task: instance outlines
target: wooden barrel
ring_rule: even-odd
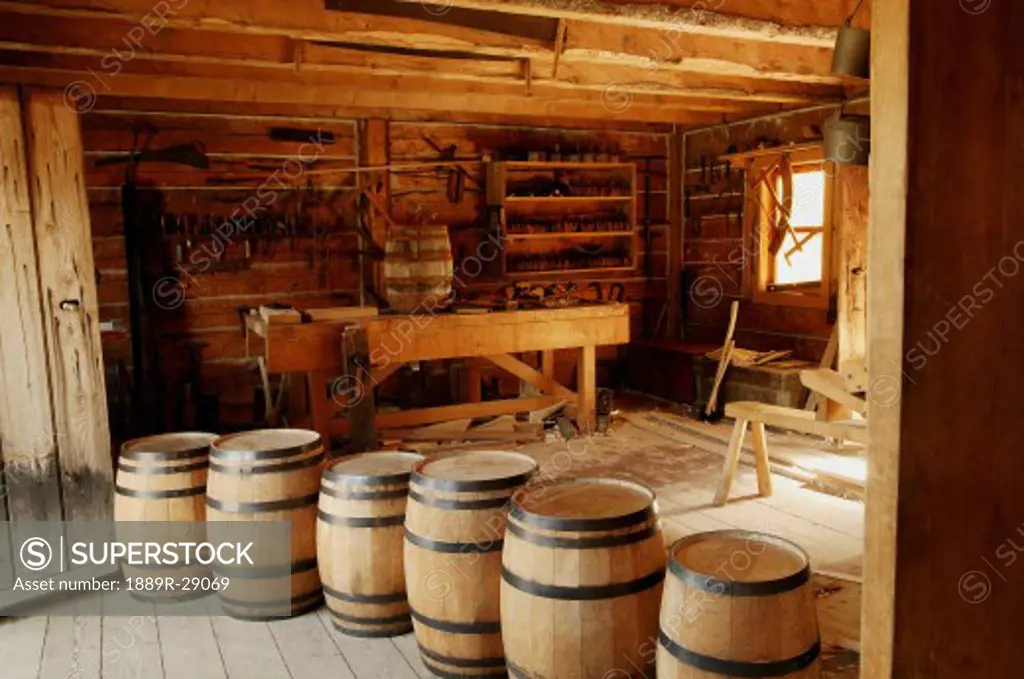
[[[230,587],[220,595],[225,614],[240,619],[267,620],[298,615],[317,608],[323,600],[316,559],[316,512],[321,469],[324,453],[319,435],[315,432],[293,429],[251,431],[227,436],[214,441],[211,448],[207,503],[207,521],[216,522],[287,521],[291,527],[291,545],[288,553],[274,555],[272,564],[262,559],[253,566],[215,566],[216,575],[230,578]]]
[[[424,664],[441,677],[506,677],[506,667],[502,648],[499,600],[501,556],[509,497],[537,471],[534,459],[518,453],[495,451],[477,451],[435,458],[413,468],[405,528],[405,560],[407,591],[416,637]]]
[[[329,612],[337,629],[348,635],[362,637],[386,637],[409,633],[412,627],[405,587],[403,560],[403,530],[411,469],[425,458],[419,454],[400,452],[376,452],[357,455],[336,462],[323,471],[319,503],[317,530],[317,550],[320,574]]]
[[[665,567],[665,551],[653,490],[622,479],[584,478],[529,485],[514,497],[510,510],[503,559],[501,594],[501,616],[505,652],[510,674],[521,679],[593,679],[655,676],[653,654]]]
[[[659,679],[713,679],[723,677],[760,677],[819,678],[819,636],[814,597],[810,583],[810,569],[808,555],[791,542],[763,534],[734,530],[693,535],[676,542],[670,550],[669,571],[661,611],[657,665]]]
[[[421,225],[423,226],[394,227],[388,234],[385,259],[382,268],[386,296],[393,310],[404,312],[413,311],[429,297],[444,299],[450,294],[454,263],[447,227],[442,225]]]
[[[218,437],[214,434],[193,432],[164,434],[132,440],[123,444],[118,461],[114,502],[114,517],[116,522],[205,522],[205,509],[209,446]],[[211,576],[210,567],[199,564],[184,564],[173,566],[122,566],[124,578],[174,578],[176,582],[183,578]],[[136,598],[164,603],[205,596],[207,592],[140,587],[132,586],[131,595]],[[154,536],[157,541],[202,541],[205,534],[196,535],[187,527],[181,527],[190,533],[186,535],[171,534]],[[121,525],[117,531],[119,538],[131,542],[142,538],[138,530]]]

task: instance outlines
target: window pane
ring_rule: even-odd
[[[792,208],[790,224],[794,227],[823,226],[824,220],[825,198],[824,200],[825,177],[823,170],[794,173],[792,177]]]
[[[788,285],[821,281],[823,270],[823,238],[821,233],[813,235],[810,240],[802,245],[802,251],[791,252],[788,263],[784,254],[793,248],[792,238],[788,236],[786,241],[776,257],[776,267],[774,281],[775,285]],[[799,234],[799,238],[805,238],[806,234]],[[796,182],[794,176],[794,188]]]

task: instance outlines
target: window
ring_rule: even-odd
[[[804,150],[793,154],[765,156],[754,159],[747,173],[746,229],[749,240],[753,245],[753,298],[758,302],[807,306],[827,306],[830,288],[831,202],[832,181],[824,166],[821,152]]]
[[[823,249],[825,172],[819,169],[792,172],[792,196],[789,223],[790,231],[775,254],[771,282],[774,287],[797,285],[820,284],[823,273]],[[778,180],[778,191],[783,202],[787,201],[781,176]]]

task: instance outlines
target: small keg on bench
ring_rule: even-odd
[[[657,663],[659,679],[720,679],[724,677],[786,677],[792,679],[816,679],[819,675],[819,634],[808,557],[799,547],[785,540],[760,533],[735,530],[693,535],[676,542],[670,550],[669,570],[661,611]]]
[[[277,429],[246,432],[222,437],[211,445],[207,503],[207,521],[212,522],[254,522],[287,521],[291,527],[291,549],[281,554],[273,554],[271,564],[261,559],[253,566],[215,566],[216,575],[230,578],[229,588],[220,595],[225,614],[239,619],[264,620],[295,616],[317,608],[323,600],[316,559],[316,519],[318,492],[324,452],[319,435],[314,432],[294,429]]]
[[[517,452],[479,451],[441,457],[417,465],[412,474],[405,528],[405,563],[407,591],[416,637],[425,666],[440,677],[507,677],[502,647],[499,600],[501,554],[506,518],[506,509],[510,496],[536,472],[535,460]]]
[[[421,455],[403,452],[374,452],[357,455],[335,462],[323,471],[319,503],[317,529],[317,550],[320,573],[328,609],[336,628],[344,634],[361,637],[386,637],[404,634],[412,630],[403,565],[403,530],[411,469],[425,458]]]
[[[114,503],[114,514],[119,538],[127,542],[134,542],[144,538],[178,542],[201,542],[205,535],[179,534],[174,527],[165,534],[154,535],[154,530],[130,526],[127,522],[204,522],[205,510],[209,446],[218,436],[207,433],[183,432],[158,435],[132,440],[123,444],[118,462]],[[185,578],[210,576],[210,567],[198,564],[170,566],[123,566],[123,573],[126,578]],[[178,588],[131,587],[132,597],[158,602],[167,602],[205,596],[206,592],[183,592]],[[182,526],[182,530],[189,531],[190,527]]]
[[[654,676],[653,653],[665,566],[665,551],[653,492],[644,486],[624,480],[601,478],[583,478],[529,485],[517,493],[510,508],[502,563],[501,616],[505,653],[510,673],[519,679],[622,679]]]

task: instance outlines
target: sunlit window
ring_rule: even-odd
[[[792,175],[792,198],[789,224],[791,229],[774,255],[774,269],[772,283],[776,286],[798,285],[820,282],[823,274],[824,242],[823,232],[825,216],[825,173],[821,170],[794,171]],[[775,186],[780,199],[785,200],[782,182],[780,178]]]

